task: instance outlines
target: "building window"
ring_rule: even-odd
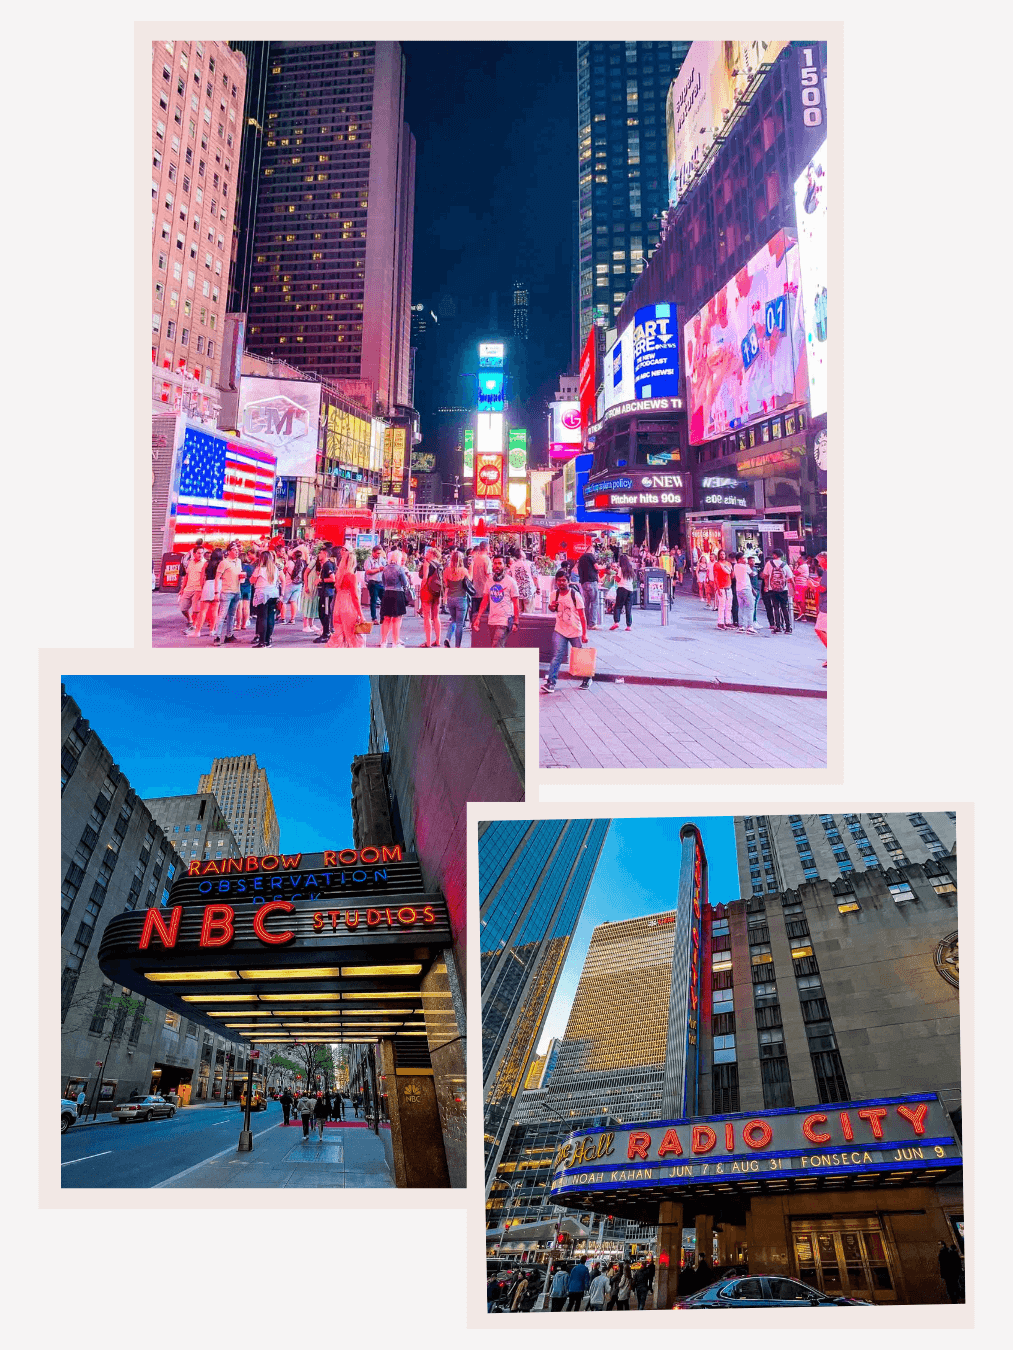
[[[912,901],[916,898],[911,886],[907,883],[902,883],[898,884],[890,884],[889,891],[896,903],[902,903],[906,901]]]
[[[793,1107],[794,1103],[788,1060],[783,1057],[762,1058],[760,1066],[764,1105],[766,1109]]]

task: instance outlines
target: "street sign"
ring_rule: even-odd
[[[260,1057],[260,1050],[252,1050],[250,1057],[253,1060],[258,1060]]]

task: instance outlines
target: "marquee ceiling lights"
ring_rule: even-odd
[[[391,991],[364,992],[342,992],[342,1001],[355,1000],[394,999],[414,999],[418,997],[418,991]]]
[[[322,1001],[337,1001],[341,998],[339,993],[322,992],[309,995],[302,993],[267,994],[259,995],[262,1002],[284,1002],[304,1000],[308,997]]]
[[[342,973],[341,968],[337,967],[328,968],[254,969],[239,970],[238,974],[242,979],[253,980],[286,980],[340,978]],[[415,967],[413,972],[418,972],[422,967]]]
[[[405,975],[417,975],[421,973],[422,965],[418,964],[390,965],[360,966],[348,966],[342,967],[342,974],[347,977],[362,976]]]
[[[234,970],[223,971],[189,971],[181,972],[153,971],[143,972],[144,978],[152,982],[169,983],[192,981],[213,981],[236,980],[241,978],[240,973]]]
[[[216,995],[210,994],[188,995],[181,995],[182,1001],[198,1003],[249,1002],[257,1002],[258,996],[254,994],[242,994],[234,993]]]

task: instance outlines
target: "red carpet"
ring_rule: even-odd
[[[365,1120],[356,1119],[341,1121],[325,1121],[325,1128],[369,1128]],[[288,1127],[297,1127],[301,1129],[301,1118],[295,1117],[288,1122]],[[316,1128],[315,1120],[311,1122],[311,1130]]]

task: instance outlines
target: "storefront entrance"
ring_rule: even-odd
[[[897,1302],[895,1271],[898,1264],[888,1239],[877,1219],[858,1217],[792,1221],[792,1242],[797,1275],[804,1282],[832,1295],[844,1295],[879,1303]]]

